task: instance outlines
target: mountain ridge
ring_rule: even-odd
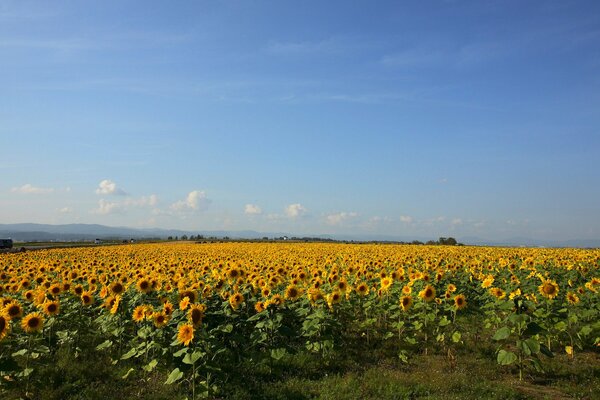
[[[206,237],[228,237],[236,239],[257,239],[265,237],[307,237],[330,240],[361,241],[389,241],[404,242],[437,240],[437,238],[415,237],[379,234],[293,234],[285,232],[262,232],[251,230],[200,230],[194,231],[177,229],[114,227],[98,224],[57,224],[17,223],[19,224],[0,224],[0,237],[12,238],[17,241],[54,241],[103,239],[148,238],[166,239],[170,236],[174,237],[202,235]],[[515,237],[502,240],[493,240],[472,236],[457,238],[459,242],[470,245],[495,246],[552,247],[580,247],[593,248],[600,247],[600,239],[540,240],[522,237]]]

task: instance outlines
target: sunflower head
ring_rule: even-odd
[[[413,302],[412,297],[410,296],[402,296],[400,300],[400,305],[403,311],[406,311],[412,306]]]
[[[23,309],[19,302],[15,300],[9,303],[5,306],[5,310],[6,314],[11,320],[14,319],[20,318],[23,314]]]
[[[233,310],[237,310],[239,307],[244,301],[244,297],[241,293],[237,292],[236,292],[229,297],[229,303]]]
[[[178,330],[177,339],[177,341],[181,344],[182,344],[186,346],[189,346],[194,337],[194,327],[190,324],[181,324]]]
[[[156,328],[163,328],[167,324],[169,320],[169,316],[164,313],[164,311],[162,312],[154,312],[152,316],[153,322]]]
[[[454,297],[454,300],[455,308],[458,310],[465,308],[467,304],[466,298],[463,294],[459,294]]]
[[[40,332],[43,328],[44,318],[41,313],[37,312],[33,312],[24,317],[21,322],[21,326],[24,331],[29,334]]]
[[[559,291],[559,286],[553,281],[548,279],[548,280],[543,281],[543,283],[538,287],[540,294],[549,299],[554,299],[557,295]]]
[[[43,304],[43,310],[46,315],[50,316],[54,316],[58,314],[60,310],[60,305],[58,301],[56,300],[52,300],[54,301],[49,301]]]
[[[0,314],[0,341],[4,339],[8,334],[10,330],[10,319],[5,314],[1,313]]]
[[[285,295],[285,299],[287,300],[291,300],[293,301],[298,299],[302,294],[301,290],[296,286],[295,285],[291,285],[286,288]]]
[[[430,302],[435,299],[436,293],[436,291],[434,287],[430,285],[427,285],[419,294],[419,295],[424,301],[429,302]]]

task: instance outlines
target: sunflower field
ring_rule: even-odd
[[[295,357],[310,357],[325,365],[351,352],[382,354],[408,366],[416,356],[443,357],[452,363],[471,350],[492,361],[503,371],[522,381],[531,373],[543,373],[550,359],[575,360],[587,353],[596,358],[600,349],[600,250],[488,248],[482,247],[315,243],[160,243],[45,250],[0,256],[0,397],[5,398],[43,398],[44,387],[65,378],[58,372],[48,373],[49,366],[58,371],[66,365],[85,364],[90,371],[108,365],[126,382],[159,382],[185,398],[222,398],[231,382],[256,370],[267,376]]]

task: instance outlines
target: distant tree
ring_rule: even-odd
[[[438,241],[439,244],[442,245],[456,245],[457,243],[456,239],[452,237],[444,238],[446,237],[440,237]]]
[[[169,235],[168,240],[173,240],[173,238],[174,237],[170,236]]]
[[[177,241],[179,240],[178,236],[175,236],[174,240]]]
[[[188,236],[187,235],[183,235],[181,238],[181,240],[188,240]]]

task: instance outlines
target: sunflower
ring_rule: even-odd
[[[181,291],[179,294],[179,299],[180,301],[187,297],[188,298],[190,303],[195,303],[197,300],[197,296],[198,298],[196,291],[188,289],[188,290]]]
[[[362,282],[356,286],[356,292],[357,292],[359,296],[363,297],[369,294],[369,287],[366,283]]]
[[[494,277],[490,275],[483,280],[481,287],[484,288],[490,288],[494,281]]]
[[[293,285],[289,285],[286,289],[285,294],[285,299],[288,300],[294,301],[298,299],[302,294],[302,292],[297,286]],[[344,281],[339,281],[342,282]]]
[[[46,315],[50,316],[54,316],[58,314],[60,310],[60,306],[59,301],[55,300],[53,301],[49,301],[43,304],[43,310]]]
[[[206,306],[203,304],[195,304],[190,307],[190,308],[188,312],[188,321],[196,328],[200,326],[206,310]]]
[[[143,278],[137,281],[136,287],[139,292],[146,294],[152,291],[152,286],[151,282],[147,279]]]
[[[412,293],[412,289],[410,285],[405,285],[402,289],[402,293],[405,295],[410,295]]]
[[[111,314],[115,314],[117,313],[121,298],[120,296],[115,296],[111,306],[110,311]]]
[[[308,288],[307,296],[310,301],[313,305],[319,300],[323,300],[325,298],[324,297],[320,289],[316,288],[310,288],[309,290]]]
[[[43,329],[44,319],[41,313],[37,312],[33,312],[24,317],[21,322],[21,326],[23,330],[27,333],[37,333]]]
[[[163,313],[164,311],[165,315],[170,316],[173,312],[174,308],[173,304],[169,301],[167,300],[163,305]]]
[[[87,291],[86,291],[82,293],[80,297],[83,305],[86,306],[93,304],[94,300],[93,294],[91,292]]]
[[[241,293],[237,292],[236,292],[229,297],[229,303],[233,310],[237,310],[239,307],[244,301],[244,297]]]
[[[342,298],[341,293],[338,291],[334,291],[327,296],[327,302],[330,308],[334,305],[332,304],[339,304]]]
[[[455,308],[458,310],[462,309],[466,307],[467,303],[465,296],[463,294],[459,294],[454,297],[454,300]]]
[[[265,303],[261,301],[257,301],[259,302],[256,302],[254,307],[256,312],[259,313],[265,310],[266,309],[265,304]]]
[[[493,296],[500,300],[501,299],[502,299],[506,296],[506,292],[500,288],[494,287],[493,287],[489,289],[489,293]]]
[[[190,298],[186,296],[179,302],[179,307],[182,311],[186,309],[187,309],[188,305],[189,307],[190,302]]]
[[[169,316],[164,313],[164,311],[162,312],[154,312],[152,315],[153,322],[156,328],[163,328],[167,324],[169,320]]]
[[[410,296],[402,296],[400,300],[400,305],[403,311],[406,311],[412,306],[413,302],[412,297]]]
[[[6,315],[2,313],[0,313],[0,341],[2,341],[8,334],[10,330],[10,318]]]
[[[454,293],[457,289],[455,285],[451,283],[449,284],[448,284],[447,288],[447,292],[452,293]]]
[[[7,315],[9,319],[13,319],[20,318],[23,314],[23,309],[19,302],[15,300],[9,303],[5,306],[5,310]]]
[[[61,285],[57,284],[52,284],[54,285],[51,285],[48,291],[48,292],[54,296],[55,296],[59,295],[62,291],[62,289]]]
[[[348,288],[348,285],[346,281],[344,280],[339,280],[335,285],[335,286],[340,292],[345,293]]]
[[[567,300],[570,304],[575,304],[579,303],[580,300],[576,293],[570,292],[568,292],[566,296]]]
[[[552,281],[548,279],[548,280],[543,281],[543,283],[538,287],[539,293],[551,300],[555,297],[556,297],[559,291],[559,288],[556,282]]]
[[[138,323],[142,322],[145,318],[146,315],[145,310],[146,312],[146,306],[144,305],[140,305],[136,307],[135,308],[132,314],[132,320]]]
[[[435,297],[436,295],[436,291],[434,287],[430,285],[428,285],[419,293],[419,297],[420,297],[427,302],[428,302],[432,301]]]
[[[387,291],[389,289],[393,282],[393,279],[390,277],[385,277],[381,279],[381,283],[380,283],[382,292],[383,291]]]
[[[125,288],[123,284],[121,282],[117,281],[112,284],[111,283],[110,290],[113,295],[118,295],[122,294],[125,290]]]
[[[181,344],[188,346],[193,339],[194,337],[194,327],[190,324],[183,324],[179,326],[177,337],[177,341]]]

